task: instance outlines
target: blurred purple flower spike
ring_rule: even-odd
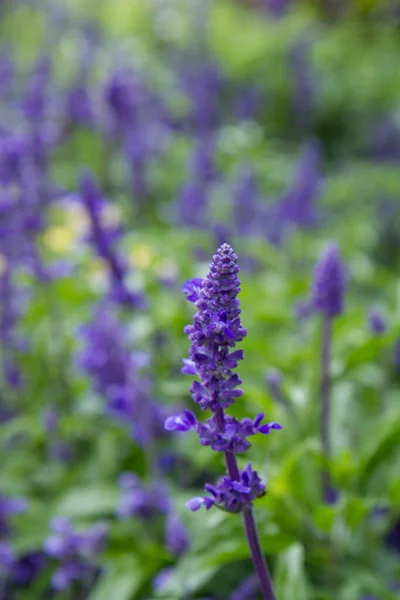
[[[332,243],[325,247],[315,267],[314,274],[312,296],[312,301],[314,309],[327,317],[332,318],[342,313],[344,309],[344,298],[346,289],[347,279],[344,265],[341,259],[339,249],[336,244]]]

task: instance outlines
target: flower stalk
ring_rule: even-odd
[[[321,474],[322,495],[325,502],[328,503],[331,497],[332,484],[331,484],[329,471],[327,465],[331,455],[331,448],[330,431],[329,427],[331,410],[330,386],[330,363],[331,351],[332,323],[330,317],[324,317],[322,321],[322,339],[321,370],[320,395],[321,401],[320,418],[321,445],[323,461],[323,468]]]

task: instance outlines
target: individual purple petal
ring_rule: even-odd
[[[253,424],[255,428],[258,428],[259,424],[260,424],[264,417],[264,413],[258,413],[254,419]]]
[[[278,430],[282,429],[282,426],[279,424],[275,422],[271,422],[263,425],[260,427],[258,429],[259,432],[265,434],[269,434],[272,428],[273,429]]]
[[[165,422],[164,426],[166,430],[173,431],[188,431],[196,426],[196,419],[194,415],[189,410],[185,410],[184,412],[179,415],[169,417]]]
[[[188,280],[184,283],[182,287],[182,291],[190,302],[196,302],[200,297],[200,292],[202,288],[203,280],[200,278],[193,278]]]
[[[242,493],[248,493],[251,491],[249,487],[240,482],[233,481],[232,484],[232,488],[236,491]]]
[[[204,503],[204,502],[203,498],[199,497],[195,497],[186,502],[185,505],[187,508],[193,512],[197,512],[201,507]]]
[[[193,375],[197,375],[197,370],[195,364],[192,360],[183,358],[182,360],[185,366],[181,368],[181,372],[182,374]]]

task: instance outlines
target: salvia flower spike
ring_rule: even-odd
[[[261,549],[252,509],[253,501],[265,494],[265,486],[250,463],[240,472],[235,454],[246,451],[250,446],[249,437],[260,433],[265,435],[281,427],[277,422],[262,423],[264,416],[261,412],[254,419],[246,418],[239,421],[226,413],[226,409],[234,403],[243,393],[239,376],[234,371],[243,357],[243,350],[235,350],[236,344],[244,339],[247,333],[241,322],[238,295],[240,289],[239,268],[234,250],[225,242],[219,248],[213,258],[208,274],[204,280],[192,279],[184,284],[183,291],[189,301],[194,302],[197,309],[192,323],[184,329],[191,343],[189,358],[184,360],[183,373],[197,376],[190,389],[193,399],[202,411],[210,410],[213,416],[202,422],[189,410],[167,419],[165,423],[166,429],[181,432],[192,430],[197,432],[201,444],[210,446],[213,450],[224,453],[227,472],[215,485],[207,484],[205,488],[208,496],[191,498],[186,505],[191,511],[198,511],[203,505],[207,510],[214,506],[232,513],[242,513],[247,538],[254,566],[259,578],[263,597],[268,600],[275,600],[269,570]]]
[[[331,410],[330,391],[331,386],[330,371],[332,336],[332,320],[343,312],[347,279],[344,265],[341,259],[337,244],[331,243],[323,251],[315,267],[311,300],[315,311],[321,313],[322,324],[321,359],[320,408],[320,430],[322,455],[326,463],[330,460],[331,447],[329,427]],[[326,466],[321,472],[322,486],[322,495],[325,502],[330,503],[335,495]]]

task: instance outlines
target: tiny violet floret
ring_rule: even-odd
[[[224,431],[220,431],[218,423],[215,415],[204,423],[198,421],[193,413],[187,409],[181,414],[168,418],[165,423],[165,428],[170,431],[174,430],[180,432],[192,430],[196,430],[199,436],[200,443],[205,446],[210,446],[213,450],[221,452],[231,451],[237,453],[245,452],[251,445],[247,437],[260,433],[267,435],[274,429],[278,430],[282,428],[280,424],[273,422],[260,425],[264,415],[260,412],[253,420],[246,418],[239,421],[235,418],[226,415],[224,418],[225,426]]]
[[[202,287],[203,280],[200,278],[192,278],[184,283],[182,287],[182,291],[185,295],[187,299],[191,302],[195,303],[200,298],[200,294]]]
[[[215,486],[208,484],[205,485],[205,490],[211,495],[204,497],[197,497],[193,498],[186,503],[187,508],[194,512],[200,509],[203,505],[207,510],[214,505],[223,510],[234,513],[241,512],[244,507],[252,507],[253,500],[262,497],[265,493],[266,486],[262,482],[256,471],[252,469],[251,464],[248,464],[246,468],[240,472],[240,481],[236,481],[227,476],[222,477]]]

